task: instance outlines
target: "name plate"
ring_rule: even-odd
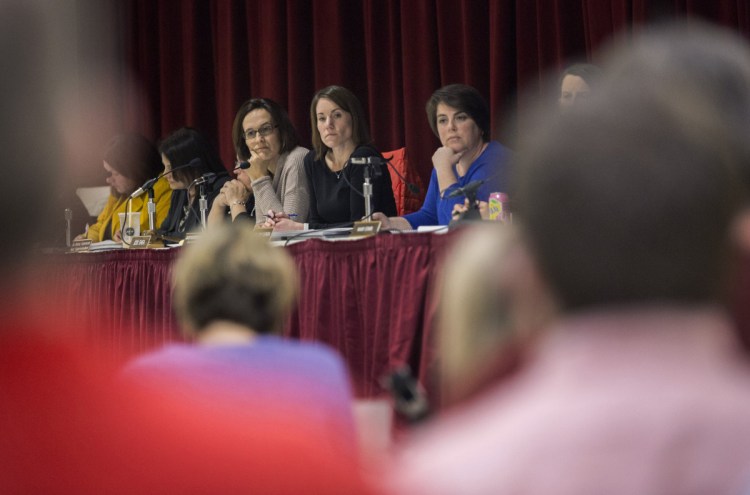
[[[144,249],[148,248],[151,241],[151,236],[147,235],[142,236],[134,236],[132,239],[130,244],[125,246],[131,249]]]
[[[353,227],[349,237],[365,237],[374,235],[379,232],[382,225],[380,221],[358,221],[353,224]]]
[[[92,240],[88,239],[83,239],[81,240],[76,240],[72,242],[69,252],[74,252],[72,253],[81,252],[85,252],[90,251],[91,243],[92,245]]]

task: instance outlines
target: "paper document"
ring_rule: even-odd
[[[305,239],[327,237],[336,237],[346,235],[351,232],[352,228],[350,227],[343,227],[339,228],[317,229],[283,231],[276,231],[272,232],[271,237],[272,240],[277,240],[293,238]]]
[[[108,250],[123,249],[123,245],[121,242],[117,242],[112,240],[106,240],[104,241],[92,243],[89,250],[92,251],[99,251]]]
[[[110,186],[101,186],[99,187],[82,187],[76,189],[76,194],[84,205],[89,215],[93,217],[98,217],[103,210],[106,204],[110,194]]]

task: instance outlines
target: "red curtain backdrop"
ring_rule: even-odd
[[[436,88],[456,81],[476,86],[491,102],[493,130],[501,141],[506,141],[503,123],[516,107],[516,95],[522,91],[538,91],[544,75],[559,70],[572,61],[589,59],[598,47],[615,33],[631,31],[648,22],[670,18],[686,21],[700,16],[747,35],[750,31],[750,8],[745,0],[334,0],[128,0],[115,3],[125,69],[136,83],[135,89],[123,90],[122,126],[158,140],[183,124],[199,128],[215,141],[227,166],[234,158],[230,129],[236,109],[246,98],[262,96],[273,98],[286,106],[306,145],[310,142],[309,103],[314,92],[328,84],[340,84],[353,90],[365,105],[376,144],[384,151],[406,146],[414,167],[426,182],[431,170],[430,157],[439,142],[429,129],[424,110],[425,101]]]

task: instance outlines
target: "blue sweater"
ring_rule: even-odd
[[[453,190],[465,186],[472,181],[488,179],[478,190],[477,199],[487,202],[490,192],[508,192],[509,166],[510,151],[498,142],[492,140],[483,152],[470,166],[467,172],[463,177],[459,178],[454,165],[454,171],[459,180],[445,190],[444,196],[449,195]],[[420,210],[404,216],[413,228],[425,225],[448,225],[455,204],[463,204],[465,199],[463,195],[448,199],[441,199],[436,171],[433,169],[424,203]]]
[[[126,366],[121,376],[125,382],[136,384],[163,395],[189,401],[227,406],[239,411],[254,408],[296,416],[309,427],[320,431],[331,440],[331,447],[354,451],[356,442],[350,385],[345,363],[337,354],[322,344],[287,340],[271,335],[259,335],[252,344],[206,346],[183,344],[170,344],[161,349],[137,358]]]

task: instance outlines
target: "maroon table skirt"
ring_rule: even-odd
[[[451,233],[446,235],[424,234],[383,235],[355,241],[308,240],[288,247],[298,268],[301,285],[299,305],[287,321],[283,334],[290,338],[324,342],[339,351],[347,362],[357,397],[373,397],[381,394],[380,377],[398,366],[406,363],[429,389],[435,359],[434,344],[437,274],[442,258],[457,235]],[[171,307],[171,268],[180,251],[123,250],[110,252],[48,255],[40,266],[44,283],[62,322],[77,324],[88,340],[104,353],[127,358],[168,342],[183,340]],[[745,256],[735,265],[729,302],[741,336],[750,350],[750,256]]]

